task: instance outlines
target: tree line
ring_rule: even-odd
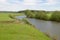
[[[22,11],[19,11],[21,14],[22,12],[25,13],[26,16],[30,18],[34,18],[42,20],[55,21],[60,22],[60,11],[50,11],[38,10],[26,10]]]

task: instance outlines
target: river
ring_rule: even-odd
[[[56,22],[49,21],[45,21],[32,18],[27,18],[27,21],[31,23],[31,24],[35,26],[35,28],[39,30],[44,33],[48,34],[49,36],[53,38],[53,37],[57,39],[58,40],[60,40],[60,23]]]

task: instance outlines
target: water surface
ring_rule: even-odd
[[[45,33],[47,33],[52,37],[54,37],[58,40],[60,40],[60,23],[56,22],[49,21],[37,20],[39,19],[28,18],[28,20],[31,24],[35,25],[36,28],[41,31]]]

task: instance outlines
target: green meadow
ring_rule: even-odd
[[[0,13],[0,21],[12,20],[14,20],[10,18],[9,15],[16,16],[25,15],[21,13]]]
[[[17,22],[16,20],[9,17],[9,15],[18,16],[23,15],[25,14],[17,13],[0,13],[0,40],[51,40],[51,38],[50,38],[43,33],[38,30],[31,25],[21,22]],[[14,20],[15,20],[15,21],[14,22]]]

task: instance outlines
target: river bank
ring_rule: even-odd
[[[22,22],[23,21],[19,21],[15,19],[13,19],[9,16],[10,14],[3,13],[4,14],[0,14],[0,40],[52,40],[52,39],[48,37],[43,33],[34,28],[32,28],[34,27],[30,25]],[[17,14],[11,14],[12,15],[17,15]],[[19,13],[18,16],[19,15],[20,15]]]
[[[28,18],[28,22],[32,23],[31,24],[35,26],[35,28],[46,34],[48,36],[56,40],[60,40],[60,23],[56,22],[48,21],[41,20],[30,18]]]

